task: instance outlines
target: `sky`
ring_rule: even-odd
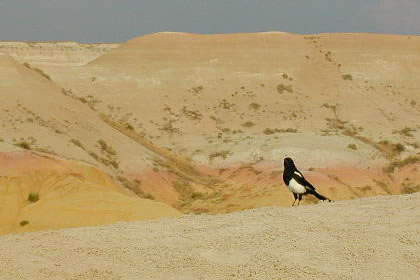
[[[420,0],[221,0],[52,0],[0,0],[0,41],[66,41],[89,42],[124,42],[132,38],[161,31],[171,31],[210,34],[223,33],[277,31],[304,34],[335,32],[355,32],[420,35]]]

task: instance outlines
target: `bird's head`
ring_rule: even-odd
[[[285,169],[296,169],[295,165],[293,161],[290,157],[286,157],[285,159],[284,157],[284,165]]]

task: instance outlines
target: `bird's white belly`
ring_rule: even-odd
[[[292,179],[289,181],[289,185],[287,186],[290,191],[297,194],[304,194],[306,191],[305,187],[298,183],[298,182],[294,180],[296,179]]]

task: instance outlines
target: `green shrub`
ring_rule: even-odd
[[[265,128],[263,131],[264,134],[269,135],[276,133],[275,132],[273,129],[269,128]]]
[[[110,155],[116,155],[116,151],[103,140],[99,140],[97,141],[100,146],[102,150],[103,151],[104,151]]]
[[[82,142],[76,139],[71,139],[70,142],[74,144],[76,146],[82,148],[80,149],[85,149],[82,143],[80,143]]]
[[[24,141],[17,143],[14,145],[17,146],[27,150],[31,150],[30,144],[28,142]]]
[[[252,121],[248,121],[242,124],[241,125],[241,126],[246,127],[253,127],[255,125]]]
[[[285,91],[290,92],[288,93],[293,93],[293,90],[291,85],[285,86],[287,85],[281,84],[280,83],[277,87],[277,91],[281,94]]]
[[[231,152],[227,150],[223,150],[223,151],[216,152],[209,155],[209,159],[212,160],[217,157],[221,157],[221,158],[225,159],[232,154]]]
[[[27,200],[30,202],[34,203],[38,201],[39,201],[39,194],[37,193],[29,193]]]
[[[347,147],[354,150],[357,150],[357,146],[355,144],[351,143],[350,145],[349,143]]]
[[[258,110],[261,106],[261,105],[255,102],[254,102],[250,104],[249,107],[255,110]]]
[[[350,74],[342,74],[342,78],[347,81],[352,81],[353,79],[352,75]]]

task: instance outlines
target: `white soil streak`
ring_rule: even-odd
[[[287,208],[270,207],[221,215],[187,215],[180,218],[114,224],[107,226],[67,229],[0,237],[0,279],[203,279],[417,279],[420,272],[420,194],[372,197],[357,200]]]

